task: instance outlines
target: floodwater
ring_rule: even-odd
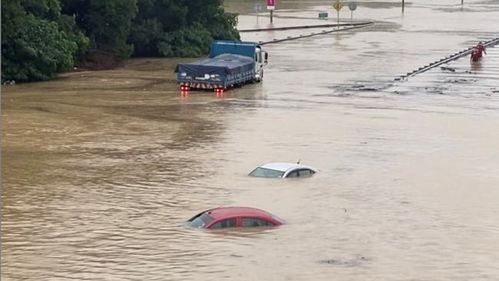
[[[433,1],[409,2],[402,17],[398,1],[360,2],[352,20],[376,22],[370,27],[264,46],[271,56],[263,82],[228,91],[220,98],[209,92],[194,92],[181,97],[173,80],[173,66],[184,59],[136,59],[113,71],[67,73],[52,81],[2,87],[2,280],[408,280],[498,280],[499,269],[499,46],[489,48],[482,62],[471,65],[467,56],[445,65],[454,72],[439,67],[401,82],[394,78],[477,43],[498,37],[499,1],[466,1],[462,8],[457,0]],[[288,222],[280,228],[261,230],[202,231],[186,228],[183,221],[205,209],[224,205],[251,206],[268,210]],[[314,18],[318,12],[331,11],[330,1],[279,1],[273,26],[325,23]],[[271,180],[247,177],[247,173],[263,162],[299,160],[321,171],[310,179]],[[226,1],[229,10],[241,13],[239,20],[240,29],[269,25],[263,11],[257,20],[248,1]],[[242,33],[243,39],[265,41],[312,31],[297,30],[285,32]],[[342,21],[350,21],[349,10],[341,10]]]

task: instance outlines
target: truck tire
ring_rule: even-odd
[[[263,69],[261,69],[260,72],[259,78],[254,80],[255,82],[260,83],[263,79]]]

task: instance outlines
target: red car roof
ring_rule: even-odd
[[[218,220],[231,217],[260,217],[267,218],[273,221],[277,221],[281,223],[279,219],[271,214],[263,210],[255,208],[247,207],[220,207],[211,209],[204,212],[215,220]]]

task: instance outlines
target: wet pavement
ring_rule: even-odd
[[[108,71],[67,73],[52,81],[2,87],[2,280],[332,280],[495,280],[499,273],[497,262],[499,255],[499,160],[499,113],[499,46],[491,47],[481,62],[471,65],[468,56],[402,81],[394,81],[398,76],[482,41],[498,37],[499,2],[466,0],[463,8],[455,1],[424,1],[408,4],[402,17],[398,1],[360,2],[353,20],[376,22],[365,28],[265,46],[271,57],[262,82],[227,91],[222,98],[210,92],[193,92],[182,98],[173,79],[174,64],[195,59],[131,59],[124,68]],[[278,215],[288,223],[280,228],[260,230],[201,231],[185,228],[184,221],[204,209],[225,205],[257,207]],[[279,1],[274,26],[335,22],[315,19],[318,12],[327,11],[333,16],[330,1]],[[308,179],[271,180],[247,177],[247,173],[264,162],[283,161],[299,161],[319,169],[319,173]],[[242,14],[239,18],[239,28],[255,28],[257,18],[251,14],[252,2],[226,0],[228,9]],[[242,34],[244,40],[266,41],[313,31],[294,30]],[[351,14],[346,10],[340,14],[348,21]],[[266,24],[262,14],[258,25]]]

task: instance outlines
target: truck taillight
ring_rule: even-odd
[[[222,88],[215,88],[215,93],[217,97],[223,97],[224,93],[224,89]]]

